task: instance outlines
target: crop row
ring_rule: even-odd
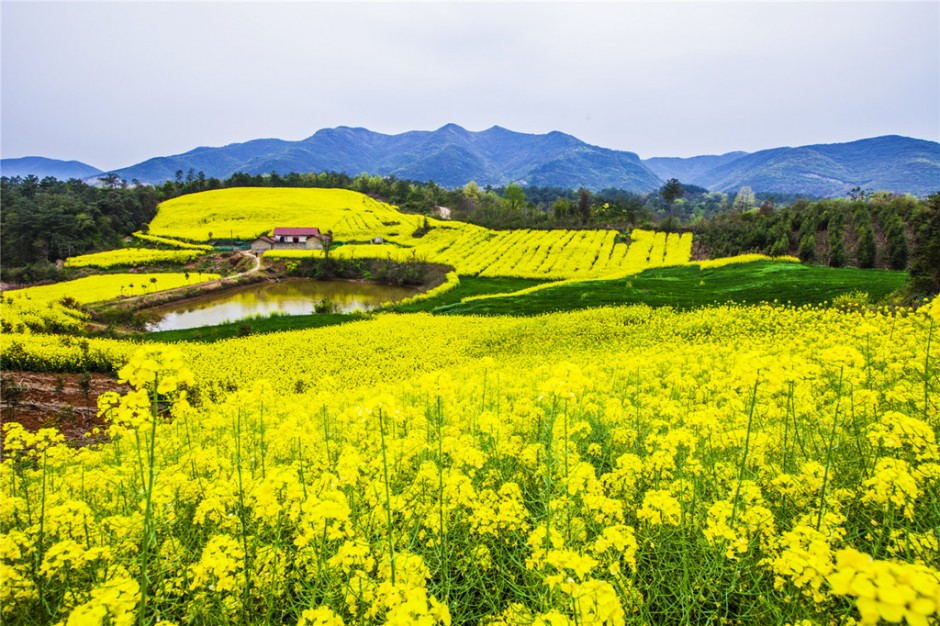
[[[679,235],[640,230],[633,230],[630,244],[615,243],[616,233],[612,231],[532,231],[526,230],[502,232],[474,228],[444,228],[434,229],[411,246],[395,245],[345,245],[330,253],[341,258],[377,257],[403,261],[415,259],[451,265],[462,275],[505,276],[562,280],[597,278],[634,274],[650,268],[689,263],[693,236],[689,233]],[[274,250],[266,253],[267,258],[289,258],[324,257],[321,251]]]
[[[206,252],[210,252],[214,249],[210,245],[194,244],[174,239],[146,234],[142,232],[136,232],[132,235],[136,238],[146,242],[177,248],[193,250],[201,250]]]
[[[141,248],[122,248],[70,257],[65,262],[65,266],[74,268],[89,267],[107,268],[118,267],[132,267],[159,264],[185,264],[204,254],[204,250],[197,249],[165,250]]]

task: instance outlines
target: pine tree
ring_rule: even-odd
[[[815,234],[808,233],[800,239],[798,250],[798,256],[802,262],[812,262],[815,258],[816,247]]]
[[[876,243],[873,230],[870,225],[864,225],[859,232],[859,237],[856,246],[856,263],[859,268],[875,268],[877,252]]]
[[[915,237],[915,248],[911,258],[910,271],[912,279],[912,289],[915,293],[928,295],[940,293],[940,193],[929,196],[926,211]]]
[[[889,265],[891,269],[898,270],[903,270],[907,268],[909,253],[909,248],[907,238],[899,218],[897,221],[893,222],[886,233],[886,251]]]
[[[829,226],[827,236],[827,243],[829,250],[828,261],[828,265],[832,267],[842,267],[846,264],[847,256],[844,241],[844,218],[842,213],[837,213],[829,222]]]

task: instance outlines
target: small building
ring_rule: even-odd
[[[256,254],[273,249],[275,245],[275,240],[267,235],[263,235],[252,242],[251,247],[252,252]]]
[[[275,227],[271,236],[263,235],[252,242],[251,249],[258,254],[267,250],[292,249],[321,250],[325,248],[324,242],[330,237],[330,233],[321,233],[317,227]]]
[[[320,243],[322,236],[318,228],[296,227],[276,227],[273,232],[272,236],[275,242],[279,244],[284,244],[288,243],[297,244],[305,244],[313,238]]]

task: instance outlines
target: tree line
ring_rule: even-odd
[[[160,196],[153,187],[116,184],[90,185],[76,179],[60,181],[52,177],[39,179],[35,176],[0,178],[0,246],[3,254],[2,275],[4,280],[30,282],[57,277],[56,261],[87,252],[118,247],[122,239],[148,224],[156,214]]]
[[[97,187],[75,180],[65,182],[31,177],[2,178],[4,277],[26,266],[25,280],[41,278],[55,259],[118,246],[121,238],[145,227],[154,216],[159,202],[187,194],[234,187],[342,188],[360,192],[411,213],[433,215],[445,206],[450,218],[494,229],[604,228],[628,232],[636,227],[695,233],[696,255],[714,257],[756,252],[774,256],[793,255],[808,263],[869,268],[910,269],[921,293],[940,291],[937,223],[940,193],[925,199],[854,190],[844,199],[820,199],[755,193],[746,186],[734,194],[710,191],[672,179],[656,192],[637,193],[620,189],[589,190],[516,185],[481,187],[473,182],[453,190],[428,182],[365,174],[354,176],[338,172],[263,174],[236,173],[226,179],[208,177],[202,172],[178,170],[174,179],[155,186],[125,181],[113,174],[102,176]]]

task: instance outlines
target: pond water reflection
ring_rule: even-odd
[[[334,306],[336,312],[349,313],[356,310],[367,311],[387,303],[401,300],[415,294],[415,290],[409,288],[348,281],[321,281],[297,279],[253,284],[153,309],[160,317],[159,321],[147,326],[150,331],[177,330],[215,325],[257,316],[266,316],[276,313],[288,315],[302,315],[314,313],[316,305],[325,300]]]

